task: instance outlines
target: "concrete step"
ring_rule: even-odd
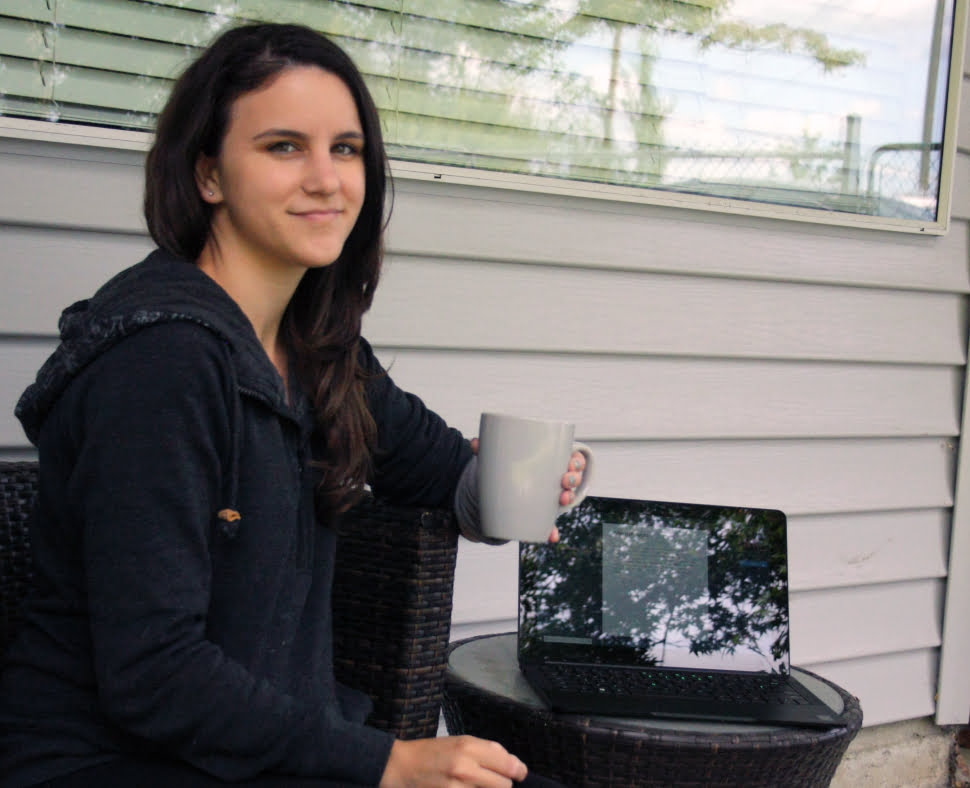
[[[831,783],[831,788],[957,788],[970,788],[970,783],[956,783],[959,768],[955,729],[940,728],[929,718],[920,719],[864,728],[851,743]]]

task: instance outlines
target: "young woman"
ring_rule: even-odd
[[[145,210],[149,229],[160,249],[63,313],[61,344],[18,403],[17,413],[40,456],[41,488],[33,531],[36,583],[22,632],[9,653],[0,688],[0,783],[4,786],[212,786],[234,781],[253,786],[506,786],[526,778],[526,766],[495,743],[466,737],[403,741],[365,725],[369,700],[334,681],[329,594],[334,558],[333,517],[354,503],[363,485],[400,502],[440,505],[455,501],[466,535],[476,538],[474,465],[472,445],[389,379],[360,335],[362,316],[371,303],[381,267],[386,163],[377,111],[357,69],[341,50],[314,31],[297,26],[261,25],[237,28],[221,36],[180,78],[162,114],[147,162]],[[582,478],[582,458],[577,454],[563,480],[563,503]]]

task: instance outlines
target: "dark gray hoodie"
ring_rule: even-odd
[[[36,579],[22,632],[11,648],[0,686],[0,785],[18,788],[129,753],[182,759],[224,780],[239,780],[265,771],[377,784],[390,752],[392,736],[364,725],[370,702],[362,695],[337,685],[333,677],[330,600],[334,553],[334,531],[314,516],[312,456],[317,445],[309,403],[294,385],[290,399],[245,315],[223,290],[193,265],[157,251],[63,313],[60,345],[18,403],[17,414],[40,453],[40,500],[32,530]],[[403,503],[447,504],[471,455],[468,443],[415,397],[396,388],[362,340],[361,359],[371,373],[367,398],[380,434],[372,488]]]

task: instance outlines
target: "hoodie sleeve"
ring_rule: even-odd
[[[378,448],[374,458],[374,475],[371,484],[375,493],[386,496],[402,504],[415,504],[431,506],[451,506],[463,470],[473,456],[469,442],[456,429],[448,427],[443,419],[427,407],[420,398],[397,387],[375,357],[369,343],[361,339],[361,361],[368,375],[367,386],[368,403],[378,429]]]
[[[86,589],[94,665],[101,709],[121,728],[225,780],[239,780],[270,771],[377,784],[394,742],[389,734],[344,720],[331,700],[290,695],[229,658],[205,633],[211,582],[210,543],[213,513],[220,509],[224,461],[230,451],[232,422],[226,406],[235,393],[227,347],[213,333],[187,322],[141,330],[96,361],[84,375],[75,423],[84,424],[76,465],[68,487],[69,506],[82,523]]]

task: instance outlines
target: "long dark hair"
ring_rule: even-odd
[[[158,118],[155,139],[146,160],[145,215],[151,236],[160,247],[191,262],[198,258],[208,238],[213,208],[200,197],[196,180],[196,165],[200,156],[216,157],[226,133],[234,100],[262,86],[289,67],[314,65],[341,78],[353,95],[364,134],[365,194],[362,209],[338,259],[330,266],[307,270],[284,314],[280,333],[296,365],[300,381],[314,403],[317,421],[317,444],[324,448],[317,460],[323,476],[317,491],[317,508],[324,512],[344,511],[355,502],[370,470],[370,457],[376,441],[376,427],[368,408],[358,356],[362,316],[371,305],[382,267],[387,184],[387,162],[377,109],[357,67],[341,48],[314,30],[300,25],[256,24],[233,28],[219,36],[176,81],[169,99]]]

